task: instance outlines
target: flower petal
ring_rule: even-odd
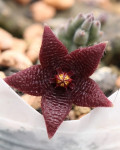
[[[42,111],[45,121],[47,129],[49,139],[50,138],[52,138],[52,136],[53,136],[60,125],[62,123],[69,112],[72,106],[72,102],[69,100],[67,95],[63,94],[58,95],[57,93],[53,93],[52,95],[50,94],[46,95],[43,97],[42,98]]]
[[[100,60],[102,56],[106,46],[106,42],[102,43],[89,47],[83,48],[81,48],[76,50],[72,52],[67,56],[68,58],[68,62],[71,66],[72,70],[74,70],[74,72],[78,75],[80,76],[78,77],[87,77],[91,75],[95,70],[97,67]]]
[[[103,93],[99,88],[97,84],[91,79],[87,78],[88,79],[82,79],[80,82],[79,80],[76,86],[76,89],[74,89],[72,97],[73,97],[73,103],[80,106],[89,107],[111,107],[112,105],[112,104]]]
[[[43,39],[41,48],[40,53],[40,60],[42,67],[48,67],[52,68],[51,67],[55,69],[58,68],[61,63],[64,62],[64,59],[62,58],[68,54],[68,50],[66,48],[56,37],[48,26],[45,26],[43,35]]]
[[[25,93],[36,96],[41,96],[43,91],[43,86],[44,86],[42,81],[43,79],[43,71],[40,65],[37,65],[33,66],[29,68],[19,72],[10,76],[9,76],[4,79],[9,85]]]

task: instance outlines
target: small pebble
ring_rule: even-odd
[[[0,76],[2,79],[6,77],[5,73],[1,71],[0,72]]]
[[[25,41],[23,39],[13,38],[13,45],[11,49],[12,50],[17,51],[22,53],[26,53],[25,52],[27,48],[27,45]]]
[[[27,5],[31,0],[14,0],[17,2],[23,5]]]
[[[33,3],[30,8],[32,13],[32,15],[35,21],[41,22],[39,21],[44,21],[51,18],[55,16],[56,12],[55,8],[51,6],[50,6],[42,1],[38,1],[38,2]]]
[[[83,114],[79,116],[78,119],[80,119],[86,115],[87,114]]]
[[[28,42],[30,43],[32,41],[37,37],[41,37],[43,33],[43,26],[39,24],[35,23],[37,24],[33,24],[25,29],[24,34],[24,39]]]
[[[101,68],[100,68],[93,73],[91,77],[99,86],[104,93],[108,93],[109,91],[113,91],[115,87],[115,82],[117,78],[117,76],[116,72],[113,72],[112,68],[108,67],[103,67]]]
[[[29,46],[28,50],[26,54],[29,59],[34,63],[38,58],[40,51],[40,49],[42,41],[42,37],[38,37],[34,38],[34,39]]]
[[[22,53],[14,51],[8,50],[4,52],[3,52],[0,57],[0,65],[4,66],[11,67],[21,70],[25,69],[31,66],[32,64],[32,63],[29,58]]]
[[[26,102],[35,109],[37,110],[41,108],[41,96],[33,96],[26,94],[25,93],[22,97],[25,101]]]
[[[86,114],[90,112],[91,110],[91,108],[89,107],[84,107],[78,106],[74,106],[73,109],[75,113],[76,118],[74,119],[80,119],[78,118],[84,114]]]
[[[13,38],[11,34],[5,30],[1,28],[0,29],[0,48],[1,50],[5,50],[11,48],[13,45]]]
[[[73,110],[72,109],[69,113],[69,119],[71,120],[75,120],[76,116],[75,118],[75,111]]]
[[[76,118],[77,116],[78,118],[81,114],[81,112],[79,111],[75,111]]]
[[[86,114],[90,112],[92,110],[88,107],[80,107],[79,109],[82,114]]]
[[[63,10],[70,8],[74,5],[75,1],[76,0],[44,0],[46,3],[56,8],[56,9]]]
[[[119,89],[120,87],[120,76],[119,76],[116,81],[115,84]]]

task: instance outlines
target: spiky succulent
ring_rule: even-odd
[[[40,52],[40,59],[41,65],[36,65],[15,74],[4,79],[6,82],[13,87],[23,92],[36,96],[42,96],[42,103],[41,107],[43,115],[45,120],[49,138],[53,136],[60,125],[68,114],[71,108],[73,103],[80,106],[97,107],[101,106],[104,107],[111,107],[112,103],[107,99],[103,93],[99,88],[95,82],[91,79],[89,77],[95,70],[101,58],[103,53],[106,46],[105,42],[89,47],[85,48],[81,48],[69,53],[65,46],[57,39],[48,26],[45,26],[42,44]]]
[[[99,20],[95,20],[93,14],[86,14],[88,15],[78,14],[74,19],[70,19],[66,24],[62,26],[57,29],[56,34],[59,39],[69,50],[70,51],[72,51],[77,48],[95,44],[101,36],[102,32],[100,31],[101,27],[101,24]]]

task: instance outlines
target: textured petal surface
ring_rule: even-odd
[[[66,48],[55,36],[51,30],[48,26],[45,26],[43,35],[43,39],[41,48],[40,53],[40,60],[42,67],[50,67],[52,69],[57,69],[55,68],[59,67],[60,64],[64,62],[64,55],[65,57],[68,53],[68,50]]]
[[[52,93],[52,94],[50,93],[42,97],[42,111],[46,124],[48,135],[50,139],[53,136],[60,125],[62,123],[69,112],[71,108],[72,104],[71,100],[68,99],[68,95],[63,92],[64,93],[59,94],[59,95],[56,93]]]
[[[88,79],[82,79],[81,81],[79,80],[77,84],[75,89],[74,90],[72,94],[74,95],[72,95],[73,99],[73,103],[80,106],[89,107],[111,107],[112,105],[112,104],[103,93],[99,88],[95,82],[91,79],[87,78]]]
[[[8,77],[4,79],[9,85],[25,93],[36,96],[40,96],[42,94],[43,90],[43,71],[40,65],[36,65],[34,66],[33,66],[25,70],[24,70],[12,75],[13,76],[8,76]]]
[[[95,70],[96,69],[101,58],[103,54],[104,50],[106,46],[106,43],[102,43],[89,47],[85,48],[81,48],[72,52],[67,56],[68,62],[70,65],[72,69],[76,74],[77,75],[79,75],[79,77],[87,77],[91,75]]]

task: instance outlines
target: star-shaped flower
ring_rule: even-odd
[[[35,65],[25,70],[21,71],[6,78],[5,77],[5,81],[11,86],[25,93],[36,96],[42,96],[42,104],[41,108],[45,121],[49,138],[53,136],[60,125],[68,114],[73,104],[80,106],[95,107],[111,107],[112,103],[108,100],[95,82],[91,79],[89,77],[95,70],[103,54],[106,44],[105,42],[90,47],[84,48],[80,48],[70,53],[68,51],[64,45],[57,39],[49,27],[45,26],[43,35],[43,39],[39,57],[41,65]]]

